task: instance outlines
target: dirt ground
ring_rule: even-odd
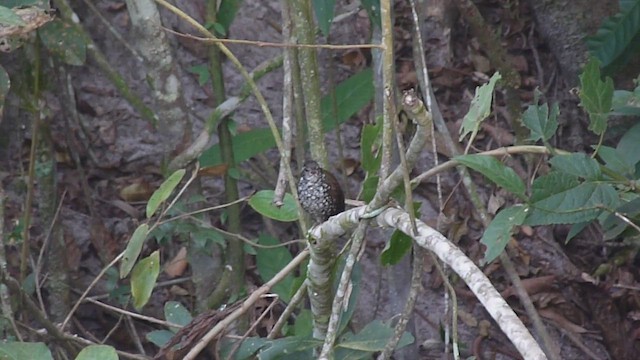
[[[60,216],[68,249],[68,262],[74,291],[83,291],[108,260],[121,250],[144,213],[144,203],[123,204],[120,190],[134,183],[153,190],[161,181],[155,130],[132,109],[91,61],[86,66],[69,68],[82,124],[70,124],[64,119],[63,104],[53,87],[44,94],[52,115],[53,142],[61,158],[58,163],[58,192],[64,195]],[[560,226],[552,228],[521,229],[515,236],[517,242],[510,253],[552,337],[560,346],[562,359],[631,359],[640,352],[638,344],[640,300],[637,251],[618,244],[604,244],[600,230],[593,225],[565,246],[564,239],[569,227]],[[588,150],[594,139],[587,131],[587,120],[560,69],[551,50],[536,30],[532,12],[524,1],[508,8],[505,1],[484,1],[479,4],[486,19],[503,34],[502,41],[523,80],[518,93],[524,106],[532,102],[534,88],[541,87],[547,102],[559,101],[562,113],[561,130],[553,145],[569,150]],[[454,13],[449,44],[426,40],[430,73],[441,110],[452,132],[456,133],[477,86],[485,82],[494,71],[467,24]],[[390,233],[375,229],[369,232],[367,246],[361,265],[364,280],[353,324],[358,329],[375,319],[390,320],[404,305],[411,265],[408,259],[395,267],[381,268],[378,258]],[[25,192],[21,178],[27,165],[31,123],[19,109],[19,99],[11,98],[1,125],[0,175],[7,197],[5,213],[6,233],[11,233],[21,212]],[[463,284],[454,282],[458,295],[459,327],[463,358],[476,354],[485,359],[519,359],[516,351]],[[397,355],[398,359],[445,359],[441,335],[446,303],[442,281],[431,265],[409,329],[416,336],[416,346]],[[75,10],[111,63],[125,76],[132,89],[149,101],[144,68],[109,32],[105,24],[80,1]],[[281,24],[278,1],[245,1],[229,32],[231,38],[281,42],[281,36],[275,24]],[[483,250],[479,243],[482,229],[452,172],[443,181],[445,194],[452,196],[448,210],[457,220],[455,240],[474,261],[482,259]],[[396,7],[397,84],[402,90],[416,86],[416,76],[411,53],[410,12],[402,1]],[[368,65],[370,53],[350,51],[321,52],[323,88],[328,89],[327,69],[332,66],[337,82]],[[504,93],[496,91],[495,115],[486,123],[476,146],[483,150],[513,143],[513,137],[505,119]],[[182,70],[183,96],[194,115],[194,133],[202,129],[202,120],[212,111],[209,86],[199,86],[196,75]],[[330,42],[336,44],[365,43],[368,37],[368,17],[360,10],[334,26]],[[86,303],[79,308],[76,325],[100,338],[116,325],[117,317],[103,309]],[[359,136],[362,125],[369,122],[373,109],[369,105],[340,128],[344,158],[359,160]],[[132,28],[123,1],[101,0],[95,4],[108,21],[127,38]],[[276,119],[282,118],[282,69],[267,75],[258,82]],[[167,289],[156,292],[152,303],[143,310],[146,315],[162,318],[162,304],[170,299],[191,305],[187,270],[180,285],[187,293]],[[240,45],[229,46],[248,70],[280,54],[277,48]],[[175,54],[183,70],[206,62],[203,46],[173,38]],[[526,323],[530,324],[501,267],[491,264],[484,271]],[[257,102],[250,97],[233,116],[239,126],[249,129],[266,126]],[[435,218],[435,183],[422,184],[416,191],[416,200],[423,201],[422,216],[428,224]],[[243,235],[253,239],[266,227],[261,217],[245,206],[243,210]],[[210,205],[224,203],[222,182],[218,177],[203,180],[203,191]],[[229,62],[224,64],[226,92],[237,95],[244,82]],[[90,188],[91,203],[83,193],[79,169],[64,155],[74,151],[80,153]],[[124,327],[106,342],[119,349],[135,351]],[[363,172],[358,170],[348,178],[347,193],[353,197],[362,182]],[[202,21],[203,6],[186,0],[175,2]],[[593,281],[590,276],[601,263],[614,266],[611,272]],[[166,27],[187,32],[188,27],[165,13]],[[41,245],[47,225],[36,222],[31,234]],[[20,68],[16,53],[1,59],[8,70]],[[67,133],[84,133],[88,141],[82,144],[69,144]],[[240,181],[241,196],[257,190],[255,181]],[[420,159],[416,174],[434,165],[432,155]],[[180,243],[166,246],[166,260],[178,251]],[[257,284],[254,266],[249,266],[247,282]],[[476,183],[484,184],[487,200],[494,190],[479,176]],[[446,45],[450,58],[433,58]],[[135,323],[142,337],[152,326]],[[277,153],[269,152],[266,158],[277,168]],[[336,149],[336,134],[329,135],[330,149]],[[94,294],[104,294],[107,284],[100,284]],[[148,353],[154,353],[158,348],[145,342]],[[624,261],[613,263],[613,259],[624,251]],[[347,12],[351,5],[339,3],[339,10]],[[280,229],[281,233],[295,233],[293,228]],[[58,81],[55,73],[50,75],[52,84]],[[329,154],[337,162],[337,150]]]

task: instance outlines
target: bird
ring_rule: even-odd
[[[309,214],[313,221],[317,224],[324,222],[330,217],[345,211],[345,200],[343,191],[334,175],[330,172],[324,169],[314,160],[306,160],[301,171],[297,189],[300,203],[305,212]]]

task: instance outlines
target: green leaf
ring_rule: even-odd
[[[280,207],[278,207],[273,204],[274,194],[274,190],[261,190],[252,196],[249,201],[249,205],[257,212],[264,216],[278,221],[287,222],[295,221],[300,217],[293,196],[287,192],[283,200],[284,204]]]
[[[629,177],[630,178],[635,172],[635,164],[630,164],[626,163],[625,155],[630,155],[628,154],[624,155],[617,149],[602,145],[598,149],[598,155],[602,160],[607,168],[618,174]]]
[[[10,89],[10,78],[4,68],[0,64],[0,114],[4,113],[3,112],[3,108],[6,100],[6,97]]]
[[[149,228],[148,224],[141,224],[136,229],[132,235],[128,243],[121,261],[120,270],[120,277],[121,279],[127,276],[130,272],[134,266],[137,259],[142,249],[144,242],[147,237],[149,233]]]
[[[361,138],[361,151],[362,167],[368,174],[375,174],[379,170],[381,162],[381,154],[378,150],[379,139],[382,127],[382,121],[379,121],[375,124],[365,124],[362,129]]]
[[[0,6],[0,26],[23,26],[27,25],[20,16],[16,14],[13,10],[4,6]]]
[[[620,7],[621,11],[613,16],[603,21],[597,32],[594,36],[587,38],[587,45],[591,54],[599,59],[603,67],[608,66],[614,62],[623,55],[628,48],[637,49],[640,32],[640,1],[620,1]]]
[[[86,42],[84,36],[76,26],[64,22],[57,19],[46,24],[37,30],[42,42],[49,51],[54,55],[58,57],[67,64],[75,66],[81,66],[85,64],[86,60]]]
[[[294,332],[295,336],[311,336],[313,331],[313,323],[312,314],[309,309],[304,309],[295,317]]]
[[[321,109],[324,129],[328,132],[332,130],[339,124],[344,122],[370,102],[373,97],[372,74],[371,69],[366,69],[350,77],[336,86],[335,93],[337,112],[334,114],[332,98],[328,95],[321,100]],[[269,128],[262,128],[241,133],[232,138],[234,157],[237,163],[244,161],[275,146],[275,142]],[[204,151],[200,159],[202,168],[222,164],[219,143]]]
[[[151,196],[147,204],[146,209],[146,214],[147,218],[151,218],[155,213],[158,209],[160,205],[166,201],[185,175],[186,171],[185,169],[179,169],[169,176]]]
[[[132,271],[131,278],[131,291],[133,298],[133,305],[136,310],[140,310],[148,301],[151,295],[160,271],[160,258],[159,251],[155,250],[150,256],[139,261]]]
[[[613,112],[612,110],[612,115],[617,115],[640,116],[640,86],[637,86],[633,91],[619,90],[615,90],[613,95],[612,104]]]
[[[382,351],[388,340],[393,334],[394,330],[388,325],[379,320],[375,320],[368,324],[357,334],[348,334],[344,336],[340,342],[336,345],[337,347],[370,352]],[[401,339],[396,348],[400,348],[412,343],[414,342],[414,338],[410,333],[406,332],[402,335]]]
[[[581,105],[589,115],[590,121],[589,130],[600,136],[606,130],[608,117],[612,107],[613,85],[613,81],[610,77],[606,77],[604,82],[601,79],[599,61],[594,58],[590,58],[589,62],[586,64],[580,77],[581,86],[580,95]]]
[[[22,360],[26,359],[49,360],[53,360],[52,354],[44,343],[36,342],[25,342],[9,341],[7,342],[0,342],[0,360]]]
[[[240,345],[232,358],[232,359],[237,360],[241,360],[260,359],[254,355],[261,349],[271,344],[273,340],[270,340],[265,337],[251,337],[244,339]],[[223,343],[221,350],[220,359],[227,359],[231,351],[234,347],[235,343],[229,343]]]
[[[285,246],[272,248],[256,248],[257,255],[256,258],[257,270],[263,282],[269,281],[292,260],[292,255]],[[289,302],[294,291],[293,286],[294,276],[290,274],[272,288],[273,292],[279,295],[280,299],[287,303]],[[261,245],[278,245],[281,243],[278,240],[266,234],[260,234],[258,241]]]
[[[154,330],[147,333],[145,337],[149,341],[155,345],[161,347],[168,343],[175,334],[168,330]]]
[[[224,28],[224,32],[217,31],[224,35],[229,34],[229,29],[243,1],[241,0],[222,0],[218,9],[217,16],[217,20],[219,24]]]
[[[180,302],[174,301],[167,301],[164,306],[164,310],[165,320],[174,324],[185,326],[192,321],[192,316],[188,309],[185,308]]]
[[[624,221],[619,217],[612,213],[607,216],[601,223],[604,234],[604,240],[611,240],[622,234],[630,225]],[[615,209],[618,213],[637,223],[637,219],[640,214],[640,197],[636,197]]]
[[[534,226],[539,225],[562,224],[571,224],[589,221],[596,219],[604,209],[612,209],[616,208],[619,202],[617,191],[611,185],[607,184],[587,182],[572,188],[560,191],[555,191],[558,189],[548,189],[556,193],[549,193],[547,197],[541,199],[535,202],[530,205],[529,215],[525,221],[525,224]]]
[[[524,221],[528,210],[526,206],[522,205],[515,205],[511,207],[503,209],[498,212],[483,234],[481,241],[487,248],[482,263],[485,264],[489,263],[496,259],[503,251],[510,239],[515,227],[521,225]]]
[[[363,8],[366,10],[372,24],[372,28],[375,27],[380,28],[381,26],[380,0],[362,0],[361,3]]]
[[[313,0],[312,2],[316,18],[320,29],[324,36],[328,36],[331,24],[333,20],[334,14],[335,4],[335,0]]]
[[[188,68],[187,71],[190,73],[197,75],[198,79],[198,84],[203,87],[206,83],[210,81],[211,77],[211,75],[208,68],[205,64],[201,64],[199,65],[195,65]]]
[[[597,180],[601,178],[601,173],[599,165],[597,161],[583,153],[570,153],[572,154],[560,155],[556,155],[549,161],[550,163],[556,171],[564,173],[588,180]]]
[[[523,181],[518,176],[513,169],[506,166],[493,157],[484,155],[463,155],[454,158],[460,163],[472,169],[481,173],[490,180],[499,186],[511,192],[517,196],[523,199],[525,198],[525,186]]]
[[[259,353],[258,359],[263,360],[299,359],[312,359],[312,349],[322,345],[322,341],[307,337],[288,337],[270,341],[265,345],[271,345],[264,348]],[[292,356],[292,358],[284,358],[285,354]]]
[[[537,89],[534,92],[534,104],[530,105],[524,113],[523,116],[523,122],[525,126],[531,130],[531,136],[528,138],[533,141],[541,140],[546,141],[554,135],[558,127],[557,118],[559,114],[559,108],[558,103],[554,103],[549,113],[549,109],[548,104],[538,105],[537,106],[540,93]]]
[[[377,186],[380,177],[373,175],[367,177],[363,183],[361,197],[363,201],[367,203],[371,201],[374,197],[376,192]]]
[[[497,81],[501,79],[501,76],[497,71],[491,78],[488,83],[476,88],[475,96],[472,100],[469,111],[464,117],[460,131],[459,141],[461,141],[465,138],[467,134],[471,133],[470,142],[472,142],[479,129],[481,124],[490,114],[493,95],[493,92]]]
[[[616,148],[617,148],[618,152],[623,158],[625,163],[631,166],[634,166],[640,162],[640,122],[632,127],[623,135],[618,144]]]
[[[117,360],[119,359],[118,355],[116,351],[112,346],[104,345],[91,345],[84,348],[78,355],[75,360],[94,360],[98,359],[103,360]]]
[[[386,244],[380,256],[380,261],[383,266],[395,265],[411,250],[413,241],[412,238],[396,229],[392,235],[390,239]]]
[[[561,172],[553,171],[545,175],[541,176],[535,179],[532,184],[530,202],[535,202],[544,199],[557,193],[571,189],[579,185],[579,181],[574,177]]]

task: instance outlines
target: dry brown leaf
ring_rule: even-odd
[[[226,164],[222,164],[218,165],[209,167],[201,168],[198,173],[199,176],[208,176],[217,177],[222,176],[226,173],[228,169],[228,165]]]
[[[165,265],[164,271],[170,278],[174,278],[183,275],[188,265],[187,256],[187,248],[183,246],[169,263]]]
[[[138,179],[131,184],[126,186],[120,190],[120,196],[124,201],[130,202],[147,201],[153,192],[153,190],[148,182],[142,179]]]

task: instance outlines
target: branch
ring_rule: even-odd
[[[394,208],[388,208],[375,218],[379,226],[396,228],[413,238],[419,246],[432,251],[438,258],[452,268],[468,286],[498,325],[524,358],[530,360],[548,359],[535,340],[524,325],[484,274],[460,249],[441,234],[420,221],[417,221],[418,234],[414,236],[408,214],[402,210]],[[310,230],[309,235],[317,238],[322,237],[326,242],[343,235],[346,227],[354,227],[366,213],[366,207],[358,207],[344,212],[331,218],[326,222]]]

